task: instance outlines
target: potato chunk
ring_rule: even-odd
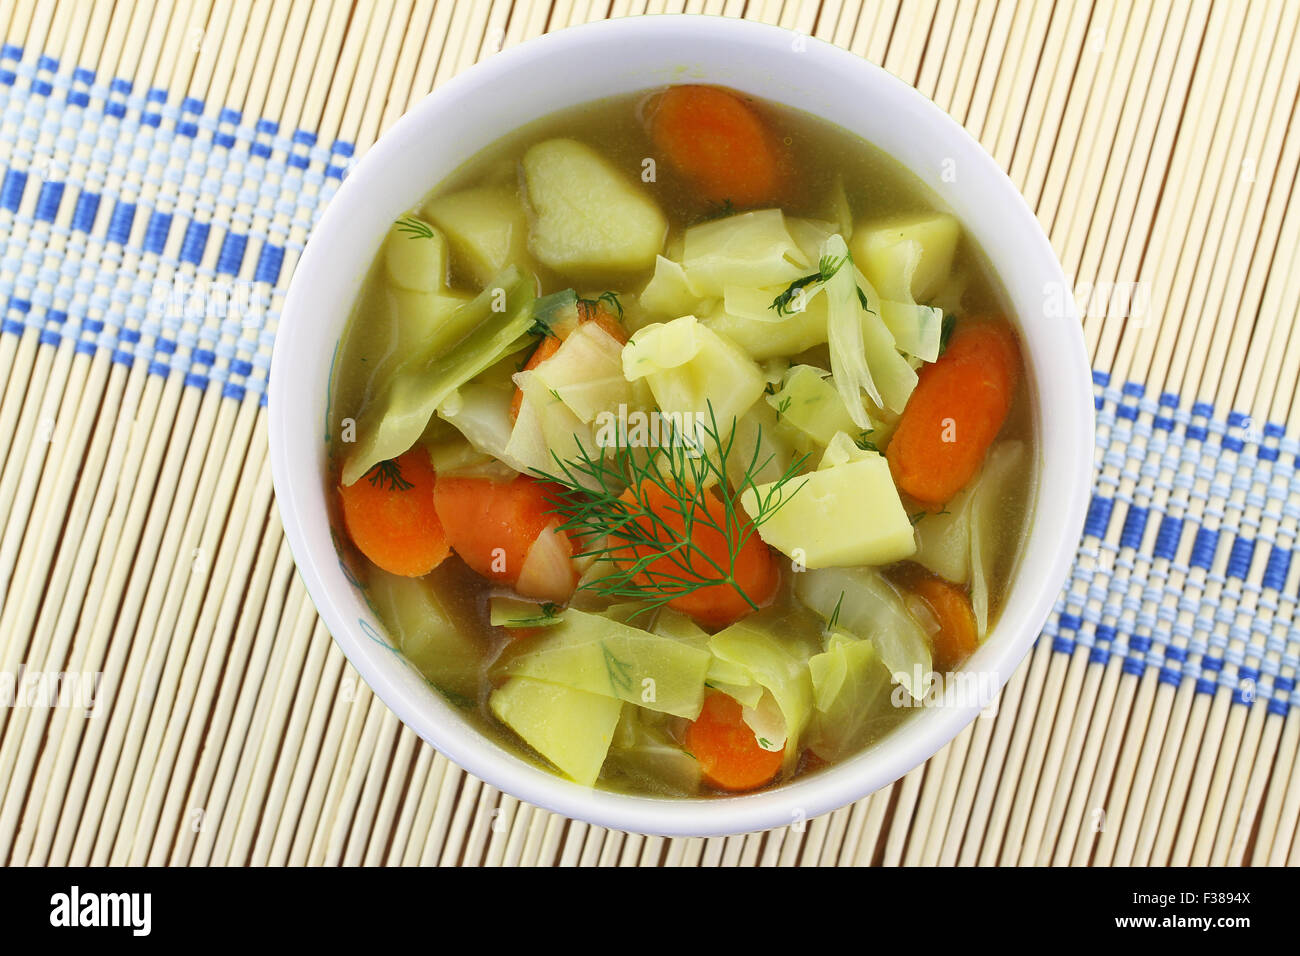
[[[526,152],[522,161],[529,205],[534,213],[528,246],[539,261],[561,273],[623,273],[652,268],[665,240],[667,222],[659,208],[640,188],[589,147],[572,139],[553,139],[535,145]]]
[[[514,186],[480,186],[433,198],[424,206],[423,215],[445,233],[450,244],[453,261],[481,286],[508,264],[520,264],[526,251],[527,221],[523,205]]]
[[[941,213],[926,213],[903,216],[862,226],[855,229],[850,245],[855,262],[884,300],[927,302],[940,288],[949,274],[960,233],[959,223],[952,216]],[[902,285],[910,270],[910,288]]]
[[[886,459],[874,454],[849,463],[837,465],[792,479],[782,495],[786,502],[758,528],[761,539],[809,569],[840,566],[885,565],[909,557],[916,549],[914,531],[893,483]],[[741,502],[749,516],[758,517],[759,507],[754,489],[743,491]],[[758,486],[758,494],[769,495],[772,485]]]

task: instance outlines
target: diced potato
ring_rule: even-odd
[[[857,227],[850,243],[854,261],[884,300],[925,302],[939,290],[950,271],[961,229],[956,219],[946,214],[928,212],[903,216]],[[904,284],[910,269],[910,289]]]
[[[446,238],[439,230],[429,227],[431,235],[427,237],[415,234],[408,229],[404,230],[400,224],[391,229],[385,242],[384,251],[385,263],[388,273],[394,284],[408,290],[427,293],[440,291],[444,288],[447,276],[448,255]]]
[[[573,140],[555,138],[529,148],[522,160],[528,200],[534,216],[528,246],[540,262],[562,273],[629,272],[651,268],[663,245],[668,223],[656,204],[639,188],[590,147]]]
[[[453,261],[467,272],[481,286],[508,264],[518,264],[525,256],[527,239],[527,218],[514,186],[480,186],[432,199],[424,207],[422,213],[445,233],[450,244]]]
[[[763,541],[810,569],[838,566],[883,565],[906,558],[916,550],[913,529],[891,477],[887,462],[879,454],[794,478],[783,490],[784,503],[758,529]],[[758,500],[753,489],[743,492],[742,505],[752,518],[759,514]],[[762,485],[757,492],[767,496],[773,485]]]
[[[561,685],[515,676],[492,693],[488,701],[491,711],[536,751],[579,784],[589,786],[595,783],[608,752],[623,704],[620,700],[604,695],[590,693]]]

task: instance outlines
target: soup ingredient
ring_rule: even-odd
[[[699,792],[701,773],[698,761],[675,741],[667,730],[663,716],[636,706],[624,706],[605,766],[607,776],[625,775],[635,781],[648,791],[655,793],[669,792],[681,796],[695,796]]]
[[[856,431],[855,423],[836,388],[829,382],[825,371],[814,366],[798,365],[788,370],[783,378],[780,389],[765,399],[775,409],[782,420],[800,431],[819,446],[826,446],[837,433],[851,433]]]
[[[754,289],[729,285],[725,290],[722,308],[710,314],[706,321],[707,326],[735,343],[756,361],[799,354],[827,340],[827,311],[825,297],[815,297],[803,303],[804,308],[778,314],[771,309],[771,304],[781,291],[773,287]]]
[[[536,372],[541,382],[558,397],[585,423],[590,422],[603,410],[613,409],[632,400],[631,387],[622,374],[621,352],[628,336],[603,301],[577,299],[578,323],[563,335],[544,337],[523,369]],[[516,419],[523,400],[523,392],[516,389],[511,415]]]
[[[421,212],[445,233],[450,242],[453,260],[477,284],[485,288],[493,276],[509,265],[525,262],[528,233],[526,213],[513,185],[485,185],[471,188],[429,200]]]
[[[998,444],[989,455],[972,497],[970,512],[971,569],[971,601],[980,638],[987,634],[991,601],[990,581],[997,579],[995,563],[999,555],[1005,552],[1005,543],[1015,532],[1015,525],[1008,521],[1007,511],[1009,500],[1007,489],[1023,469],[1028,450],[1022,441],[1005,441]]]
[[[873,568],[859,567],[812,570],[796,576],[795,593],[805,605],[828,621],[834,616],[839,627],[874,643],[883,663],[896,680],[917,700],[925,694],[926,675],[932,671],[932,656],[925,631],[908,610],[900,594]]]
[[[924,504],[944,504],[966,485],[979,468],[1009,412],[1019,374],[1019,354],[1014,336],[1004,323],[966,321],[958,325],[943,356],[936,363],[925,367],[886,452],[899,489]]]
[[[653,142],[672,166],[693,184],[703,198],[714,203],[729,202],[739,208],[777,201],[783,189],[782,162],[772,136],[762,118],[739,96],[715,87],[691,85],[672,86],[655,100],[650,112],[650,131]]]
[[[505,657],[500,668],[505,674],[543,680],[593,693],[604,694],[655,711],[691,719],[699,714],[703,699],[705,678],[711,655],[704,647],[618,622],[607,617],[570,608],[565,610],[561,619]]]
[[[434,684],[444,691],[473,701],[478,695],[480,685],[485,676],[484,647],[479,637],[455,616],[440,592],[450,581],[442,574],[449,566],[438,568],[429,578],[416,579],[379,572],[370,575],[368,595],[376,613],[395,639],[402,654],[420,673],[431,676]]]
[[[960,233],[960,226],[954,217],[942,212],[911,213],[858,227],[854,232],[850,244],[855,262],[884,299],[897,301],[929,301],[949,277]]]
[[[590,786],[597,780],[609,749],[623,704],[617,699],[600,694],[594,694],[562,685],[515,676],[491,693],[489,704],[492,713],[542,756],[579,784]]]
[[[528,246],[539,261],[563,274],[631,272],[651,267],[662,248],[668,222],[653,201],[593,148],[571,139],[551,139],[535,145],[523,154],[522,168],[533,219]]]
[[[388,274],[396,285],[409,290],[428,293],[440,291],[446,283],[448,260],[447,240],[442,233],[422,220],[412,217],[404,217],[390,231],[384,246],[384,257]]]
[[[629,517],[627,544],[610,551],[610,556],[635,587],[647,590],[673,588],[679,592],[666,603],[708,626],[723,626],[771,600],[781,579],[771,551],[753,531],[752,523],[729,508],[712,488],[686,491],[646,482],[620,496]]]
[[[560,529],[570,534],[602,573],[591,575],[581,586],[605,597],[646,601],[645,612],[669,605],[708,625],[720,626],[770,601],[780,579],[773,556],[755,532],[789,497],[782,490],[804,464],[801,458],[770,489],[759,494],[748,517],[739,505],[741,487],[753,488],[752,474],[767,463],[757,460],[759,444],[752,450],[735,447],[735,424],[723,435],[712,415],[708,423],[697,422],[693,435],[674,430],[647,449],[620,441],[612,453],[595,459],[583,450],[577,460],[559,460],[559,474],[542,476],[559,488],[557,510],[568,517]],[[733,453],[747,463],[742,485],[734,489],[727,485],[728,463]]]
[[[526,597],[562,602],[571,595],[577,582],[571,542],[558,528],[561,520],[555,514],[558,488],[523,475],[506,482],[464,477],[442,478],[435,487],[434,501],[451,547],[472,570],[495,582],[510,586]]]
[[[949,581],[926,572],[917,565],[909,565],[900,573],[900,581],[910,592],[922,601],[934,619],[937,628],[931,633],[934,668],[939,671],[951,671],[977,649],[979,641],[976,619],[969,600],[961,588]]]
[[[701,714],[688,728],[685,735],[686,748],[697,759],[704,780],[713,787],[728,791],[744,791],[756,789],[772,781],[780,771],[783,763],[783,750],[772,751],[762,748],[743,719],[741,705],[726,694],[714,692],[706,697]]]
[[[358,439],[343,466],[343,485],[351,485],[379,461],[394,458],[412,447],[420,438],[440,403],[465,383],[523,345],[523,337],[532,323],[533,281],[511,266],[499,273],[477,298],[457,309],[445,324],[464,333],[449,342],[440,337],[421,343],[420,350],[399,364],[390,375],[384,393],[358,425]]]
[[[781,509],[763,524],[760,534],[764,541],[806,569],[853,565],[884,565],[908,557],[915,549],[914,532],[883,457],[872,452],[857,460],[815,471],[788,481],[782,489],[769,485],[746,490],[740,499],[745,510],[753,516],[762,500],[776,496]],[[794,496],[787,502],[781,501],[781,496]]]
[[[564,609],[552,602],[539,603],[524,600],[506,595],[494,595],[489,602],[489,623],[493,626],[529,631],[558,624],[562,620]]]
[[[705,417],[706,409],[718,420],[728,425],[753,405],[763,393],[766,385],[762,369],[735,346],[688,314],[667,323],[651,324],[637,331],[622,352],[622,370],[628,382],[645,379],[661,412],[698,421]],[[689,424],[683,433],[693,438]]]
[[[835,629],[827,639],[825,651],[810,658],[809,669],[813,690],[815,712],[810,725],[807,741],[809,748],[824,760],[833,761],[845,756],[861,746],[869,728],[868,722],[882,694],[890,685],[890,675],[872,641],[856,637]]]
[[[822,249],[822,275],[832,272],[824,281],[828,303],[827,330],[831,369],[838,390],[855,423],[863,430],[872,426],[862,405],[861,394],[864,390],[876,405],[897,412],[902,411],[917,381],[917,374],[897,349],[893,336],[880,318],[879,300],[874,290],[854,268],[843,238],[836,234],[827,240]]]
[[[683,237],[681,265],[690,288],[702,297],[721,297],[728,286],[759,287],[784,285],[806,272],[812,265],[791,235],[784,212],[775,208],[744,213],[695,225],[686,229]]]
[[[426,451],[415,448],[396,459],[378,463],[356,483],[340,486],[339,491],[345,525],[352,540],[363,554],[375,565],[395,575],[417,577],[427,574],[450,554],[447,538],[434,505],[435,476]]]
[[[736,622],[712,636],[708,645],[717,659],[741,670],[750,682],[762,688],[763,692],[754,708],[744,707],[742,717],[765,749],[778,750],[785,748],[787,760],[791,766],[799,753],[799,742],[812,713],[812,685],[806,664],[812,648],[801,639],[809,624],[800,608],[792,614],[788,608],[772,607]]]

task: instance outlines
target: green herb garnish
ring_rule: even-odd
[[[602,302],[607,304],[618,316],[621,321],[624,317],[624,311],[617,293],[609,290],[592,299],[577,298],[576,303],[580,305],[586,305],[593,313]]]
[[[828,636],[834,632],[837,627],[843,601],[846,593],[842,590],[840,595],[825,628],[824,633]]]
[[[866,451],[872,451],[879,454],[880,450],[868,436],[874,433],[874,429],[868,429],[861,432],[858,438],[854,440],[855,445],[860,449]]]
[[[956,325],[956,316],[950,313],[945,315],[942,321],[938,355],[941,356],[945,353]]]
[[[578,587],[610,599],[632,599],[647,602],[633,617],[708,586],[729,585],[756,611],[758,606],[736,581],[735,563],[744,545],[802,486],[789,487],[809,457],[800,457],[765,490],[760,490],[755,477],[773,460],[771,455],[760,460],[762,431],[756,436],[752,453],[736,448],[735,423],[723,434],[709,403],[707,424],[699,424],[696,435],[679,434],[670,421],[668,442],[645,449],[629,447],[622,438],[610,453],[596,458],[580,446],[577,459],[565,461],[555,456],[557,474],[536,470],[536,475],[559,486],[552,511],[564,519],[559,527],[579,543],[581,557],[590,557],[599,571]],[[718,561],[693,539],[692,530],[698,526],[720,534],[727,544],[727,557]],[[746,455],[738,483],[730,483],[728,463],[733,453]],[[748,517],[741,505],[741,495],[748,490],[756,496],[756,514]],[[722,507],[720,517],[707,505],[702,488]],[[651,507],[651,496],[668,496],[668,506]]]
[[[554,623],[559,613],[562,609],[560,605],[553,602],[544,602],[539,607],[539,614],[531,617],[510,619],[505,626],[513,628],[542,627]]]
[[[431,225],[413,216],[404,216],[397,221],[396,228],[410,238],[429,239],[434,239],[436,234]]]
[[[400,467],[395,460],[388,460],[377,463],[366,475],[372,486],[392,491],[407,491],[415,486],[403,478]]]

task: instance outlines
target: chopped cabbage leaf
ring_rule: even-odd
[[[869,728],[869,719],[890,683],[890,675],[872,641],[837,631],[828,638],[826,650],[810,659],[809,668],[814,690],[814,714],[808,737],[808,746],[824,760],[833,761],[859,749]]]
[[[452,313],[434,338],[421,342],[417,351],[393,370],[379,399],[363,413],[357,427],[358,439],[343,467],[342,484],[351,485],[377,463],[400,456],[420,438],[438,406],[457,389],[508,354],[522,348],[532,321],[533,281],[510,266],[492,279],[481,294]]]
[[[800,353],[827,341],[827,309],[825,299],[814,294],[815,290],[801,297],[799,304],[802,308],[787,313],[771,308],[773,301],[785,290],[780,288],[746,288],[731,286],[726,290],[721,308],[708,315],[705,325],[734,342],[752,358],[759,361]]]
[[[748,676],[750,682],[759,686],[770,695],[780,716],[779,727],[773,727],[772,712],[763,706],[762,695],[754,706],[747,706],[741,711],[749,726],[768,741],[771,750],[786,746],[785,760],[787,768],[797,760],[800,739],[812,714],[813,691],[806,663],[812,649],[791,637],[807,629],[806,622],[795,621],[790,611],[767,608],[738,621],[712,636],[709,643],[715,657],[723,663],[741,668]]]
[[[617,410],[620,405],[630,405],[634,399],[632,387],[622,373],[622,344],[595,322],[586,322],[579,325],[561,344],[555,353],[536,367],[534,371],[541,384],[554,393],[584,424],[592,422],[602,411]]]
[[[734,344],[688,315],[669,322],[647,326],[634,334],[622,353],[623,373],[630,382],[645,378],[661,412],[672,414],[690,414],[707,418],[710,407],[720,429],[726,430],[758,400],[765,387],[762,370]]]
[[[697,718],[703,703],[705,677],[709,666],[709,652],[700,646],[611,620],[601,615],[568,608],[560,621],[529,641],[525,650],[504,660],[502,670],[506,674],[557,683],[590,693],[608,695],[649,709],[691,719]]]
[[[493,595],[489,601],[489,618],[491,626],[500,626],[510,628],[525,628],[548,627],[560,622],[565,612],[563,608],[547,603],[540,603],[506,595]]]
[[[706,299],[690,280],[680,264],[663,256],[657,256],[653,275],[638,298],[639,303],[646,311],[670,318],[707,311],[704,307]]]
[[[1009,527],[1007,506],[1012,497],[1008,495],[1007,487],[1021,467],[1026,451],[1025,443],[1018,441],[1003,441],[991,450],[974,485],[970,505],[971,576],[971,597],[980,639],[986,635],[989,623],[990,603],[990,585],[997,573],[996,561],[1000,547],[1020,529]]]
[[[721,296],[728,285],[759,287],[784,285],[809,271],[813,264],[804,254],[790,233],[783,212],[778,208],[743,213],[689,227],[684,234],[681,264],[690,284],[704,297]]]
[[[813,366],[799,365],[791,368],[784,378],[780,390],[766,397],[766,401],[779,415],[782,420],[807,435],[820,446],[826,446],[837,432],[855,432],[855,422],[840,393],[828,379],[825,371]]]
[[[932,656],[926,634],[920,623],[909,612],[903,599],[878,572],[869,567],[811,570],[796,576],[795,593],[804,604],[828,621],[834,617],[839,627],[873,642],[884,664],[895,680],[914,698],[922,699],[932,667]]]
[[[861,394],[864,390],[876,405],[901,412],[916,383],[916,373],[897,350],[893,337],[881,319],[878,295],[848,266],[849,256],[843,238],[837,234],[830,237],[822,248],[823,262],[839,264],[825,284],[828,305],[827,334],[832,370],[837,388],[858,429],[871,428],[870,418],[862,404]],[[868,300],[865,310],[859,298],[859,291]]]
[[[624,704],[607,760],[607,770],[611,773],[628,777],[652,792],[665,792],[681,796],[694,796],[698,794],[702,771],[695,758],[676,743],[663,725],[662,716],[639,707]]]

